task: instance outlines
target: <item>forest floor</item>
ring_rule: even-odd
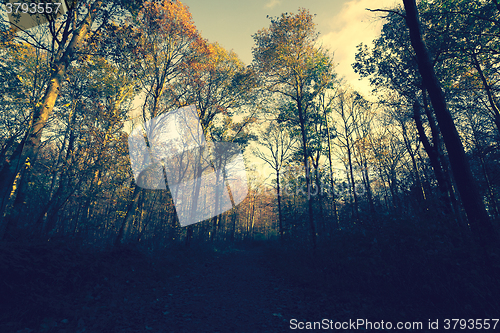
[[[364,319],[374,322],[401,321],[423,322],[423,329],[414,331],[426,332],[429,319],[433,321],[448,318],[498,318],[498,278],[484,273],[469,257],[460,259],[458,254],[447,257],[441,249],[423,250],[425,260],[416,253],[407,252],[402,257],[387,254],[382,245],[375,239],[349,250],[349,239],[344,237],[346,243],[313,254],[302,249],[285,249],[277,245],[256,244],[233,246],[179,249],[152,256],[134,248],[92,253],[77,251],[66,245],[34,245],[29,247],[5,243],[0,245],[0,332],[32,333],[39,332],[290,332],[292,318],[299,322],[330,321],[337,322]]]
[[[317,291],[311,292],[290,284],[274,272],[267,261],[264,247],[229,248],[223,251],[202,249],[177,252],[177,258],[171,253],[154,263],[137,251],[129,249],[98,255],[77,255],[68,248],[55,248],[42,246],[27,249],[11,248],[3,254],[12,256],[9,260],[11,272],[4,272],[3,285],[4,295],[0,325],[0,332],[217,332],[271,332],[288,331],[290,318],[320,318],[336,315],[327,311],[325,304],[330,301]]]

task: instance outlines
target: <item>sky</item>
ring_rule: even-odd
[[[359,81],[359,75],[355,73],[351,66],[355,60],[356,46],[362,43],[372,46],[372,42],[379,34],[384,21],[380,19],[381,13],[372,13],[365,9],[391,8],[402,3],[400,0],[232,0],[180,0],[189,7],[194,22],[203,37],[210,42],[217,42],[226,49],[234,51],[246,65],[250,64],[252,60],[253,35],[260,29],[269,27],[270,21],[267,16],[276,17],[285,12],[290,13],[297,13],[299,8],[305,8],[315,15],[314,22],[319,33],[318,44],[334,53],[334,61],[337,65],[336,70],[339,76],[344,78],[345,82],[365,96],[368,100],[375,100],[371,95],[371,89],[367,79]],[[253,172],[258,174],[257,178],[269,183],[273,173],[266,163],[252,157],[248,160],[253,164]],[[336,169],[341,170],[343,166],[339,165]]]
[[[193,17],[194,22],[203,37],[212,42],[217,42],[226,49],[235,51],[245,64],[251,64],[252,58],[253,34],[260,29],[269,27],[270,23],[268,16],[275,17],[285,12],[295,13],[302,7],[308,9],[310,13],[316,15],[314,20],[320,33],[318,43],[334,53],[334,61],[337,65],[336,70],[340,77],[344,77],[346,82],[368,98],[371,91],[367,80],[360,81],[358,76],[353,70],[351,65],[355,60],[356,46],[362,42],[370,46],[373,39],[377,37],[384,21],[380,19],[381,13],[371,13],[366,8],[374,9],[392,7],[402,2],[396,0],[264,0],[182,0],[188,6]]]

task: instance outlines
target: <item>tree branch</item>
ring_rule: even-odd
[[[367,8],[365,9],[371,12],[381,12],[392,13],[397,15],[403,18],[405,18],[407,17],[403,14],[394,10],[380,9],[371,9]]]

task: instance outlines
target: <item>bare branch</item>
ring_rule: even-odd
[[[392,13],[397,15],[403,18],[405,18],[407,17],[403,14],[399,12],[394,10],[380,9],[371,9],[367,8],[365,9],[371,12],[381,12]]]
[[[34,35],[27,31],[22,29],[22,28],[14,23],[10,23],[14,26],[19,29],[22,33],[26,35],[34,41],[34,43],[29,40],[30,39],[25,38],[18,34],[16,37],[17,38],[22,41],[23,41],[32,46],[35,48],[42,49],[46,51],[50,52],[50,49],[46,46],[42,44],[36,39]]]

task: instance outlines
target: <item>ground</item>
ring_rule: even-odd
[[[397,233],[397,237],[362,234],[341,234],[315,252],[306,244],[290,246],[277,244],[261,243],[222,245],[208,244],[186,248],[182,245],[153,253],[141,247],[127,247],[111,250],[83,250],[67,243],[29,245],[0,243],[0,332],[26,333],[43,332],[265,332],[290,332],[293,318],[300,322],[317,322],[326,319],[335,322],[364,319],[374,322],[421,322],[425,325],[439,318],[442,327],[445,318],[482,319],[499,317],[499,264],[483,263],[480,253],[466,247],[454,247],[437,237],[435,241],[418,237],[414,233],[404,237]],[[429,331],[424,327],[417,332]]]
[[[318,292],[309,292],[302,286],[291,283],[277,273],[266,257],[266,252],[262,246],[234,248],[200,254],[193,250],[178,253],[183,258],[172,258],[171,254],[164,260],[149,262],[138,252],[127,250],[116,252],[99,257],[86,258],[82,256],[73,259],[70,254],[57,252],[50,258],[41,258],[39,262],[45,262],[44,267],[33,267],[38,273],[41,268],[52,270],[54,265],[44,260],[63,262],[69,259],[79,261],[72,272],[61,278],[61,284],[70,284],[59,288],[44,276],[37,282],[25,277],[25,285],[17,285],[11,296],[29,299],[25,302],[17,298],[15,311],[11,308],[9,318],[3,317],[2,332],[203,332],[274,332],[289,331],[290,319],[294,318],[303,321],[334,317],[337,313],[331,313],[322,305],[329,300]],[[23,254],[25,265],[36,265],[36,256],[30,257],[40,249]],[[50,291],[47,295],[31,295],[44,290],[35,290],[46,285]],[[58,277],[48,276],[53,281]],[[89,269],[85,273],[86,263]],[[99,264],[92,260],[100,260]]]

